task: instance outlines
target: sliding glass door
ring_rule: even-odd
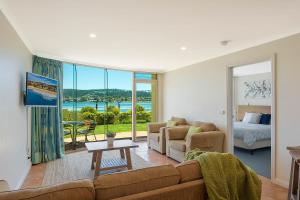
[[[146,139],[147,135],[147,123],[156,121],[157,115],[156,109],[157,103],[157,84],[156,75],[148,73],[135,73],[134,80],[134,88],[135,92],[134,99],[135,99],[134,104],[135,108],[133,118],[133,132],[134,140]]]

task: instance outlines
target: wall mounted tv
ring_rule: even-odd
[[[38,106],[36,107],[43,106],[47,107],[52,106],[57,106],[57,99],[58,95],[57,91],[58,87],[58,81],[53,79],[48,78],[43,76],[32,73],[27,72],[26,77],[26,90],[25,101],[25,105],[30,106]]]

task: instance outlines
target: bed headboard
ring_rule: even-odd
[[[261,113],[271,114],[271,106],[267,106],[253,105],[239,105],[237,110],[237,114],[236,119],[238,121],[242,121],[246,112]]]

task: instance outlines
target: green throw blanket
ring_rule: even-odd
[[[247,166],[243,164],[240,160],[233,155],[229,153],[204,152],[196,149],[187,153],[186,160],[197,160],[201,167],[201,171],[203,175],[204,182],[207,190],[208,196],[210,200],[261,200],[261,182],[255,172]]]

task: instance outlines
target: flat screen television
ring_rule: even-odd
[[[26,90],[25,101],[25,105],[30,106],[43,106],[47,107],[52,106],[57,106],[57,101],[58,95],[57,91],[58,87],[58,81],[53,79],[32,73],[27,72],[26,77]]]

